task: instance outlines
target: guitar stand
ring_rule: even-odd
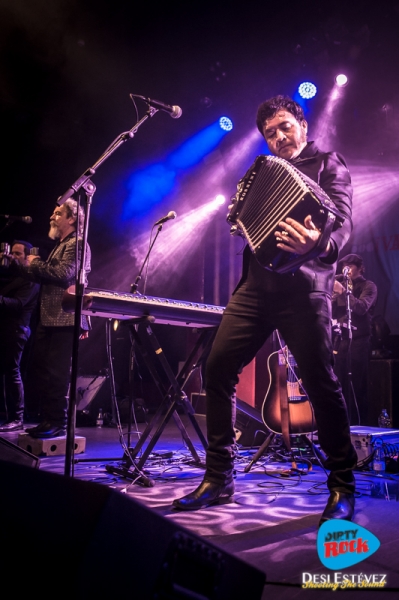
[[[248,465],[244,468],[244,473],[248,473],[251,469],[253,465],[257,462],[277,436],[283,436],[274,432],[270,432],[270,433],[266,439],[255,454]],[[310,448],[316,457],[321,463],[323,465],[325,458],[323,454],[307,436],[306,434],[299,434],[300,439]],[[296,469],[296,464],[294,459],[293,462],[293,469]]]
[[[301,427],[302,431],[294,432],[295,426],[291,419],[290,398],[292,402],[292,407],[299,406],[297,411],[292,414],[304,418],[308,411],[307,419],[311,418],[312,426],[314,416],[310,406],[309,412],[306,405],[296,404],[294,398],[301,399],[302,395],[299,388],[300,381],[293,371],[293,366],[296,366],[295,360],[281,339],[277,329],[275,333],[279,342],[280,350],[273,352],[268,358],[268,368],[271,379],[264,406],[269,395],[274,401],[274,410],[270,411],[268,419],[264,418],[265,423],[274,421],[274,425],[269,426],[270,433],[244,470],[245,474],[249,472],[252,467],[266,451],[277,435],[281,437],[284,445],[291,457],[292,470],[297,470],[296,461],[291,444],[291,438],[294,434],[307,446],[311,448],[314,455],[319,461],[322,466],[325,459],[322,453],[307,436],[305,426]],[[302,388],[305,393],[304,397],[308,400],[306,391]],[[281,428],[280,433],[275,432],[277,428]],[[292,387],[294,383],[298,390]],[[276,416],[279,411],[280,417]],[[273,370],[273,380],[271,368]]]
[[[150,325],[155,319],[150,316],[145,316],[138,319],[129,319],[129,326],[134,343],[140,352],[155,383],[163,398],[155,414],[149,422],[136,445],[125,453],[122,459],[123,467],[105,466],[108,472],[117,474],[152,488],[155,483],[143,474],[142,469],[165,428],[172,416],[181,433],[183,439],[192,455],[193,460],[190,464],[200,467],[205,467],[200,458],[177,411],[178,407],[182,408],[193,426],[205,450],[207,446],[207,442],[194,415],[194,410],[183,389],[193,370],[202,364],[216,333],[217,327],[203,328],[198,340],[177,376],[175,376]],[[169,388],[165,385],[156,367],[160,368],[169,381]],[[193,360],[202,346],[202,352],[196,363],[192,365]],[[152,436],[140,457],[138,456],[150,436]],[[151,347],[147,350],[148,342]],[[165,407],[167,411],[163,415]]]

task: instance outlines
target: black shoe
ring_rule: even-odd
[[[319,527],[325,522],[332,519],[341,519],[351,521],[353,517],[354,513],[355,499],[354,494],[335,491],[331,491],[330,496],[319,523]]]
[[[50,428],[53,425],[48,421],[44,421],[33,427],[26,428],[25,431],[26,433],[31,434],[37,432],[44,431]]]
[[[24,429],[23,424],[23,422],[19,420],[13,420],[15,421],[11,421],[7,422],[0,426],[0,432],[4,433],[17,431],[21,431]]]
[[[60,425],[49,422],[43,422],[36,427],[30,428],[26,430],[32,438],[44,439],[57,437],[64,436],[66,432],[66,428],[65,425]]]
[[[173,507],[182,510],[194,510],[216,504],[222,504],[230,502],[235,490],[234,481],[224,484],[217,483],[204,479],[197,489],[191,493],[179,499],[173,500]]]

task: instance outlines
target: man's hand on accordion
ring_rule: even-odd
[[[280,231],[276,231],[275,235],[277,243],[277,247],[285,251],[301,255],[305,254],[313,249],[316,245],[321,234],[314,224],[310,214],[305,219],[303,225],[294,219],[288,218],[286,220],[279,223]],[[328,254],[329,245],[323,254],[324,255]]]

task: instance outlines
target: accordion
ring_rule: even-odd
[[[293,272],[308,260],[314,258],[323,252],[333,229],[342,225],[342,217],[335,205],[320,186],[285,160],[274,156],[261,155],[256,158],[255,162],[237,186],[237,192],[232,198],[233,205],[227,217],[228,222],[232,224],[230,234],[243,236],[260,265],[268,270],[279,273]],[[289,217],[303,224],[306,215],[311,215],[313,222],[321,233],[317,244],[311,251],[302,255],[291,253],[277,248],[274,233],[278,227],[278,223]]]

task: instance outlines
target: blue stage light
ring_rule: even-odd
[[[154,205],[158,204],[172,192],[181,177],[200,162],[206,155],[213,151],[227,133],[226,129],[221,129],[220,124],[217,120],[205,129],[195,134],[178,148],[173,151],[161,162],[155,163],[133,173],[126,183],[127,195],[122,212],[121,221],[131,220],[132,215],[149,212]]]
[[[225,131],[230,131],[233,129],[233,125],[232,121],[228,117],[222,116],[219,120],[219,124],[221,129]]]
[[[313,83],[309,82],[304,82],[299,85],[298,90],[299,93],[301,97],[305,99],[309,99],[313,98],[316,94],[317,92],[317,88]]]

